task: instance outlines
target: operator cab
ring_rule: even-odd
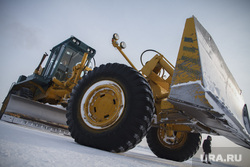
[[[47,81],[47,79],[51,80],[54,77],[60,81],[66,81],[71,76],[72,72],[74,66],[81,62],[83,56],[85,52],[88,52],[87,64],[86,65],[87,67],[90,63],[90,61],[94,56],[96,52],[94,49],[88,46],[81,41],[76,38],[72,36],[72,37],[66,40],[53,48],[52,48],[50,56],[44,69],[42,73],[42,75]]]
[[[87,45],[72,35],[70,38],[66,40],[52,48],[51,53],[44,68],[43,68],[41,72],[37,73],[34,72],[33,74],[27,77],[23,75],[20,76],[17,82],[13,87],[25,87],[29,87],[30,83],[34,83],[41,86],[42,88],[46,90],[51,82],[53,77],[56,77],[56,79],[62,82],[67,80],[71,76],[73,69],[74,66],[81,62],[83,56],[87,51],[88,55],[87,60],[85,65],[89,67],[91,60],[94,56],[96,52],[95,49],[92,48]],[[39,67],[46,56],[45,54],[45,57],[44,57],[39,65]]]

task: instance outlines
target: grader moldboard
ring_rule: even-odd
[[[33,75],[27,77],[21,76],[17,83],[11,89],[2,106],[1,113],[10,108],[9,102],[14,94],[26,97],[39,102],[54,104],[61,104],[67,107],[67,125],[72,137],[80,144],[113,152],[123,152],[135,147],[146,135],[148,144],[153,153],[159,157],[176,161],[185,161],[194,155],[198,149],[201,141],[201,133],[221,135],[246,148],[250,148],[250,137],[249,114],[240,89],[226,65],[209,33],[203,27],[195,17],[190,17],[186,22],[175,67],[159,52],[152,50],[146,50],[141,56],[147,51],[153,51],[157,54],[149,61],[138,71],[122,50],[127,46],[124,42],[118,43],[119,38],[118,34],[113,34],[112,43],[124,57],[132,67],[118,63],[102,65],[91,70],[88,66],[96,51],[73,37],[53,48],[51,55],[44,69],[40,70],[41,62]]]

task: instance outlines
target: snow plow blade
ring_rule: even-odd
[[[35,121],[40,122],[54,126],[60,127],[65,129],[66,127],[67,129],[66,120],[66,110],[47,105],[25,98],[15,95],[11,94],[13,95],[10,95],[8,103],[6,108],[4,114],[1,119],[7,121],[9,121],[5,119],[6,115],[9,115],[17,117]]]
[[[250,139],[249,114],[240,89],[224,61],[215,43],[210,35],[194,16],[187,19],[184,30],[178,56],[172,81],[170,94],[168,100],[178,109],[183,111],[187,115],[213,130],[213,132],[206,132],[208,133],[212,133],[224,136],[236,143],[247,148],[250,148]]]

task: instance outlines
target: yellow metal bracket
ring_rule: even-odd
[[[112,43],[114,47],[118,49],[118,50],[123,56],[131,66],[133,68],[138,71],[137,69],[126,55],[122,50],[123,48],[121,46],[120,44],[119,46],[118,39],[116,39],[113,37],[112,39]],[[117,33],[116,35],[118,35]]]
[[[54,77],[52,80],[54,84],[47,90],[46,95],[47,98],[56,99],[64,103],[65,103],[65,101],[63,97],[69,97],[69,95],[71,91],[73,88],[81,78],[81,73],[84,71],[89,71],[91,70],[89,67],[85,66],[87,59],[88,55],[89,54],[85,52],[83,57],[81,63],[73,67],[73,71],[71,77],[64,82],[60,81]],[[58,96],[55,96],[56,95]]]

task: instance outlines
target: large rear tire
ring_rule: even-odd
[[[178,132],[174,131],[170,132],[163,129],[159,127],[152,127],[149,131],[147,135],[147,142],[149,147],[154,154],[159,157],[162,158],[170,160],[179,161],[183,161],[187,160],[193,156],[198,150],[201,142],[201,135],[198,133]]]
[[[140,142],[150,128],[151,124],[152,115],[154,111],[154,103],[152,93],[149,84],[141,74],[132,68],[125,65],[115,63],[113,64],[102,65],[87,74],[83,79],[79,81],[77,86],[72,91],[68,104],[66,118],[67,116],[67,122],[71,135],[77,143],[87,146],[113,152],[123,152],[134,147]]]

